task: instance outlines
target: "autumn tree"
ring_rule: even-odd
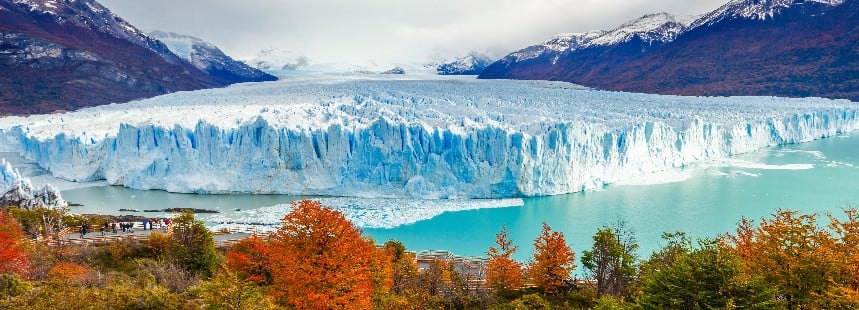
[[[637,272],[635,252],[638,246],[631,234],[620,227],[611,228],[604,227],[599,229],[593,237],[594,242],[591,250],[584,251],[581,258],[582,266],[589,271],[592,279],[596,281],[596,291],[598,295],[608,294],[617,296],[626,294],[627,287],[633,280]]]
[[[70,262],[60,262],[51,269],[49,273],[49,277],[54,280],[62,282],[86,283],[92,280],[92,275],[93,271],[86,267],[86,266]]]
[[[390,240],[384,243],[384,249],[391,261],[391,286],[387,294],[381,297],[381,300],[375,300],[377,309],[396,309],[411,308],[415,309],[436,307],[440,302],[440,297],[430,295],[427,290],[423,285],[416,259],[415,254],[407,252],[404,245],[400,241]]]
[[[265,292],[265,288],[252,281],[248,281],[247,275],[237,270],[224,266],[211,280],[203,282],[199,285],[200,294],[207,306],[211,309],[279,309]]]
[[[373,251],[370,254],[370,271],[373,287],[372,299],[374,304],[379,304],[392,289],[394,282],[394,275],[396,263],[396,254],[386,247],[374,247]],[[375,242],[370,240],[371,244]]]
[[[859,308],[859,210],[853,207],[844,209],[846,219],[842,220],[831,214],[828,214],[830,221],[829,225],[838,241],[834,246],[833,256],[838,271],[833,275],[833,280],[837,283],[838,287],[836,291],[832,293],[833,297],[839,299],[844,303],[846,307],[855,308]]]
[[[28,236],[37,235],[42,235],[46,237],[58,237],[57,233],[66,227],[72,226],[72,223],[66,222],[74,217],[70,215],[68,207],[38,207],[30,209],[12,207],[9,211],[23,227],[24,230]]]
[[[416,263],[416,259],[414,254],[405,251],[405,247],[400,241],[390,240],[383,245],[392,261],[392,285],[391,289],[395,294],[404,295],[406,291],[415,289],[415,281],[419,269]]]
[[[534,242],[535,252],[532,261],[529,266],[529,275],[532,283],[543,290],[548,293],[557,293],[560,289],[572,286],[572,282],[570,279],[570,274],[575,268],[574,253],[566,243],[563,233],[554,231],[551,228],[547,223],[543,222],[542,232]]]
[[[207,276],[212,276],[218,264],[218,256],[216,250],[212,233],[205,227],[203,222],[195,220],[194,213],[187,211],[182,213],[177,217],[172,220],[171,229],[169,235],[174,242],[170,255],[181,265],[190,271]]]
[[[235,271],[238,275],[248,281],[266,285],[271,283],[272,277],[269,265],[269,250],[267,242],[256,235],[241,240],[234,245],[226,254],[226,267]]]
[[[701,240],[697,248],[680,251],[676,248],[662,249],[662,253],[674,253],[671,260],[654,262],[660,266],[652,270],[644,280],[643,295],[639,301],[643,309],[723,309],[736,307],[743,309],[769,309],[776,306],[775,291],[758,278],[748,279],[741,276],[740,260],[729,250],[725,248],[716,240]]]
[[[491,288],[499,291],[516,290],[522,286],[524,278],[522,267],[520,263],[512,259],[512,255],[517,251],[518,247],[513,245],[513,241],[509,239],[509,232],[503,225],[501,231],[496,234],[496,246],[490,247],[487,253],[486,272],[486,285]]]
[[[289,307],[301,309],[368,309],[372,307],[373,281],[370,271],[374,245],[361,235],[361,231],[354,226],[339,212],[323,206],[317,201],[304,200],[292,203],[292,210],[282,219],[282,225],[269,241],[272,284],[270,292],[278,302]]]
[[[817,215],[800,214],[796,211],[780,210],[769,219],[762,219],[760,225],[755,227],[753,222],[745,219],[740,222],[736,234],[729,237],[735,251],[742,261],[746,274],[762,276],[766,282],[776,284],[779,294],[783,296],[789,307],[831,308],[830,300],[825,298],[834,288],[830,278],[836,273],[837,267],[832,258],[835,241],[828,231],[818,226]]]
[[[28,276],[30,269],[30,262],[29,257],[26,251],[26,240],[21,226],[12,216],[5,212],[0,212],[0,274],[11,273],[24,277]]]

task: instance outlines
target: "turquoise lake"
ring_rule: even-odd
[[[364,232],[380,242],[392,239],[400,239],[410,250],[443,249],[462,255],[482,256],[494,240],[494,235],[503,224],[510,230],[512,238],[520,248],[516,258],[526,261],[531,254],[533,239],[538,235],[543,221],[565,234],[577,254],[591,246],[591,237],[600,226],[622,223],[633,232],[640,246],[639,257],[645,257],[660,246],[662,232],[683,231],[694,237],[711,237],[734,230],[742,216],[756,220],[781,208],[821,213],[828,212],[839,213],[842,207],[852,203],[859,206],[859,134],[834,137],[802,144],[774,147],[720,161],[696,164],[630,184],[610,185],[601,190],[565,195],[524,199],[524,206],[518,207],[483,209],[444,213],[430,219],[388,229],[366,228]],[[100,185],[62,191],[65,199],[85,206],[72,208],[75,213],[95,213],[128,214],[117,210],[123,208],[144,210],[177,207],[212,209],[226,212],[271,206],[307,197],[267,195],[210,195],[176,194],[159,191],[140,191],[117,187]],[[131,213],[155,216],[159,213]]]
[[[780,209],[790,209],[808,212],[842,214],[841,209],[849,204],[859,206],[859,135],[835,137],[802,144],[781,146],[736,156],[727,162],[709,163],[687,167],[680,173],[685,179],[663,184],[607,186],[604,190],[557,196],[524,199],[524,207],[467,211],[444,214],[433,219],[391,229],[365,229],[378,240],[399,239],[412,249],[446,249],[462,255],[483,255],[494,242],[494,235],[503,224],[507,227],[516,245],[520,246],[517,258],[526,261],[532,253],[533,243],[545,221],[554,229],[563,232],[577,254],[593,245],[591,238],[599,227],[621,223],[633,232],[640,246],[639,257],[645,257],[661,246],[663,232],[683,231],[692,237],[712,237],[735,230],[737,222],[743,217],[758,220]]]

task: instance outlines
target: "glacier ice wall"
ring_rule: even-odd
[[[14,131],[25,154],[59,177],[79,181],[105,179],[110,183],[141,189],[162,189],[175,192],[238,192],[375,197],[466,198],[489,198],[562,194],[595,188],[626,178],[682,166],[697,161],[723,157],[778,144],[808,141],[859,127],[857,111],[846,111],[838,114],[814,113],[763,122],[726,127],[697,120],[681,131],[662,123],[645,122],[616,133],[593,129],[586,125],[557,124],[538,136],[491,127],[470,129],[463,132],[405,124],[393,124],[381,118],[367,128],[357,129],[334,125],[324,129],[300,131],[273,127],[261,119],[228,131],[200,121],[195,128],[122,125],[116,135],[93,145],[62,134],[46,141],[26,136],[18,128]]]
[[[63,130],[54,135],[41,133],[30,119],[10,121],[0,134],[24,155],[61,178],[83,182],[104,179],[109,183],[139,189],[161,189],[173,192],[214,193],[244,192],[365,197],[460,198],[498,198],[563,194],[596,188],[625,179],[780,144],[810,141],[859,128],[859,108],[852,103],[816,99],[793,103],[772,98],[704,99],[611,93],[561,89],[560,94],[574,98],[591,95],[591,102],[614,102],[610,105],[590,105],[589,110],[571,111],[563,99],[550,105],[527,106],[511,112],[505,105],[511,100],[521,103],[555,91],[542,89],[549,85],[506,82],[461,82],[442,86],[454,94],[434,95],[421,93],[444,82],[432,81],[392,94],[386,91],[403,85],[388,81],[372,84],[380,90],[361,88],[373,100],[353,95],[338,97],[338,92],[352,93],[355,82],[337,83],[317,98],[307,99],[308,93],[287,96],[301,99],[303,113],[309,111],[305,102],[322,102],[313,108],[327,111],[307,116],[314,121],[296,125],[296,117],[279,118],[267,116],[275,106],[289,113],[291,105],[262,103],[263,109],[243,103],[225,111],[238,114],[253,110],[240,121],[200,116],[196,124],[162,119],[132,124],[119,120],[102,136],[84,133],[87,129]],[[110,118],[108,111],[150,110],[167,105],[163,101],[188,99],[188,94],[126,107],[118,106],[87,111],[99,119]],[[718,115],[719,111],[731,111],[733,102],[746,111],[712,120],[699,115]],[[659,109],[622,115],[626,109],[641,109],[649,101],[659,102]],[[443,111],[448,108],[461,116],[447,115],[427,117],[429,111]],[[768,100],[774,107],[789,106],[775,113],[765,111]],[[609,114],[602,120],[579,116]],[[514,92],[525,97],[517,99],[503,99]],[[498,86],[487,91],[473,84]],[[195,113],[204,107],[194,106],[185,113]],[[525,123],[536,117],[542,121]],[[707,111],[718,104],[718,111]],[[692,106],[700,100],[702,107]],[[561,115],[554,120],[546,116]]]

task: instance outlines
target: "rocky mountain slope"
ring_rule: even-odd
[[[170,32],[154,31],[149,34],[167,45],[172,52],[190,63],[195,67],[203,72],[207,73],[220,83],[230,84],[244,82],[252,82],[273,81],[278,79],[276,77],[249,66],[230,57],[213,44],[192,36]]]
[[[770,95],[795,97],[816,96],[859,100],[859,5],[856,0],[735,0],[694,20],[671,18],[667,14],[651,23],[632,22],[609,32],[595,32],[558,38],[513,53],[493,64],[482,74],[480,78],[500,78],[562,80],[609,90],[667,94],[698,95]],[[633,23],[650,25],[634,30]],[[608,33],[628,33],[619,37]]]
[[[139,30],[94,0],[0,0],[0,114],[20,114],[47,113],[60,110],[73,110],[83,107],[125,101],[178,91],[224,86],[230,82],[202,71],[170,51],[165,44]]]

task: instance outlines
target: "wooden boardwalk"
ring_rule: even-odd
[[[167,234],[171,232],[171,227],[166,227],[147,230],[144,230],[142,224],[139,223],[134,225],[133,232],[124,232],[120,230],[115,234],[111,231],[105,232],[103,235],[101,231],[91,232],[81,238],[79,234],[79,227],[72,229],[67,228],[57,233],[57,237],[53,238],[45,238],[39,237],[35,241],[54,247],[74,245],[105,245],[116,242],[120,242],[143,243],[149,240],[152,233],[162,233]],[[213,231],[215,246],[221,248],[227,248],[231,247],[241,240],[249,237],[255,234],[263,238],[268,238],[269,233],[264,231],[260,231],[253,229],[231,229],[225,230]]]

